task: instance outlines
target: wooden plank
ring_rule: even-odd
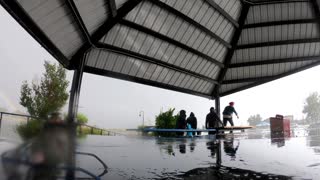
[[[226,126],[223,128],[218,128],[218,130],[241,130],[250,129],[254,127],[252,126]]]
[[[237,130],[241,130],[250,129],[254,127],[252,126],[225,126],[227,127],[212,129],[162,129],[150,128],[146,128],[142,130],[145,132],[209,132],[220,131]]]
[[[151,128],[147,128],[142,130],[145,132],[212,132],[217,130],[215,129],[161,129]]]

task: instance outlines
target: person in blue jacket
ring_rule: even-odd
[[[197,119],[194,114],[195,113],[191,112],[189,117],[187,118],[186,122],[188,125],[189,123],[192,129],[197,129]],[[193,135],[195,135],[195,132],[192,132]]]

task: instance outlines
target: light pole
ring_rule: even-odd
[[[144,111],[140,111],[139,114],[140,118],[142,115],[142,125],[144,128]]]

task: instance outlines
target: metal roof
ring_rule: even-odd
[[[209,98],[223,96],[249,88],[295,73],[320,64],[320,38],[319,34],[320,22],[319,0],[314,0],[0,0],[1,5],[51,54],[68,69],[74,69],[83,57],[85,61],[85,72],[131,81]]]

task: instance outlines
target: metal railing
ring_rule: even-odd
[[[83,134],[86,128],[90,130],[86,131],[86,134],[91,134],[100,135],[111,136],[122,135],[122,134],[110,131],[102,128],[98,128],[90,125],[79,123],[77,123],[78,128],[78,132],[79,134]],[[21,117],[25,118],[26,123],[30,123],[28,122],[32,119],[40,119],[40,118],[28,115],[14,113],[4,112],[0,112],[0,131],[1,133],[2,124],[4,115],[12,116]]]

